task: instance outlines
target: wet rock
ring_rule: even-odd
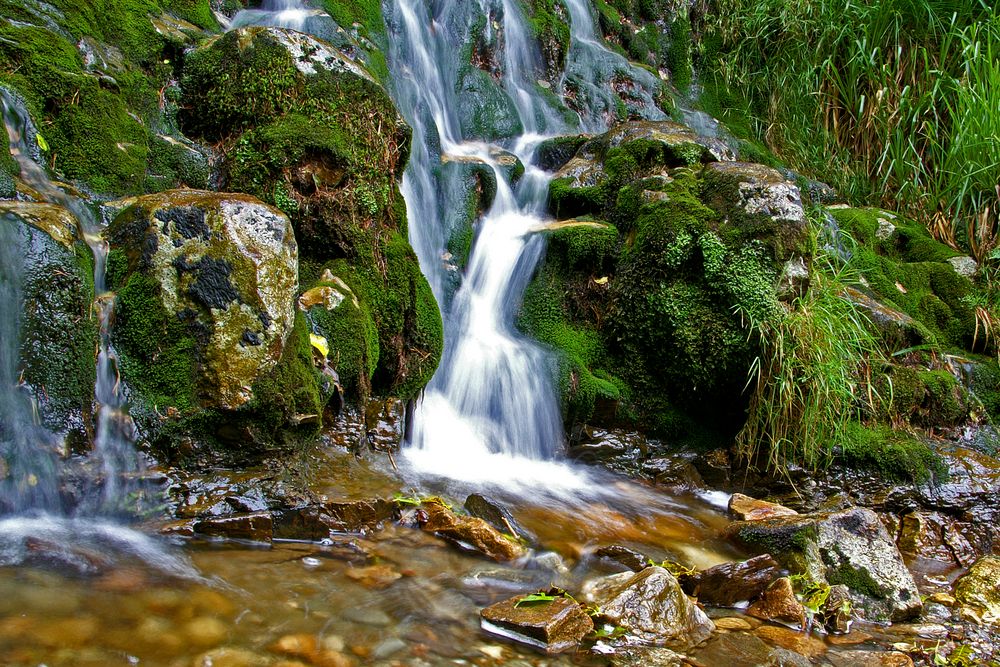
[[[754,625],[749,622],[746,618],[740,617],[717,617],[712,619],[716,626],[717,630],[736,631],[749,631],[754,629]]]
[[[617,650],[610,658],[610,666],[615,667],[681,667],[687,663],[686,657],[669,649],[662,648],[626,647]]]
[[[669,571],[660,567],[649,567],[639,573],[622,573],[589,582],[584,588],[584,594],[587,600],[599,605],[602,615],[608,622],[625,628],[628,632],[649,643],[676,647],[684,647],[694,645],[706,639],[714,629],[714,623],[684,593],[676,579]]]
[[[147,332],[142,328],[155,313],[183,324],[175,335],[187,335],[198,350],[188,350],[186,373],[196,378],[193,387],[170,387],[171,392],[191,392],[201,407],[235,411],[255,397],[252,388],[257,378],[278,364],[293,323],[299,253],[289,220],[283,213],[249,196],[189,190],[175,190],[130,200],[107,231],[112,248],[126,258],[127,267],[119,267],[119,306],[116,310],[115,345],[123,355],[123,375],[145,397],[163,396],[157,379],[178,371],[158,364],[185,362],[171,352],[138,348],[151,342],[140,335],[162,336],[167,332]],[[158,407],[163,410],[172,403],[164,400]]]
[[[915,664],[907,654],[896,651],[887,652],[873,651],[851,651],[831,653],[826,657],[834,667],[911,667]]]
[[[301,507],[285,509],[275,512],[274,536],[283,539],[298,539],[316,541],[329,538],[331,533],[365,533],[380,529],[384,523],[393,519],[396,511],[394,503],[383,499],[317,503]]]
[[[253,513],[201,519],[194,524],[193,529],[195,533],[208,536],[221,537],[232,539],[241,539],[262,542],[270,542],[273,535],[273,519],[270,512],[257,512]]]
[[[634,572],[640,572],[648,567],[650,563],[650,559],[643,554],[630,548],[619,545],[612,545],[597,549],[594,554],[596,557],[605,559],[618,564]]]
[[[741,562],[727,563],[716,566],[681,579],[685,592],[699,600],[703,604],[715,606],[733,606],[739,603],[755,599],[767,589],[769,585],[781,576],[781,567],[770,555],[766,554]]]
[[[892,308],[883,303],[870,294],[853,287],[846,287],[843,292],[848,300],[863,311],[879,331],[881,337],[892,347],[901,349],[926,343],[926,328],[908,315]]]
[[[734,538],[748,548],[772,554],[781,564],[794,572],[808,574],[814,581],[848,585],[858,612],[869,621],[904,621],[918,614],[922,605],[913,577],[904,565],[901,555],[877,515],[869,509],[855,508],[836,512],[781,517],[735,523],[727,530]]]
[[[4,327],[4,335],[20,336],[14,351],[19,358],[14,361],[19,389],[33,402],[43,427],[57,436],[51,443],[36,443],[41,447],[56,449],[63,447],[63,439],[71,451],[80,452],[90,449],[94,400],[95,372],[94,351],[97,345],[97,318],[90,315],[94,298],[91,252],[82,241],[76,219],[67,209],[54,205],[0,200],[0,242],[6,249],[0,280],[19,289],[21,303],[2,306],[13,310],[5,315],[8,319],[18,314],[17,329]]]
[[[82,546],[69,543],[60,543],[35,537],[28,537],[23,544],[23,555],[19,555],[25,565],[60,571],[70,571],[82,576],[97,576],[112,570],[114,562],[97,551]]]
[[[772,583],[763,593],[747,610],[747,614],[763,620],[776,621],[796,625],[800,627],[804,626],[806,616],[804,607],[797,599],[790,580],[786,577],[781,577]]]
[[[795,511],[781,505],[760,500],[735,492],[730,499],[728,507],[730,513],[740,520],[756,520],[777,517],[798,515]]]
[[[193,619],[184,625],[184,633],[189,642],[195,646],[205,648],[220,644],[224,641],[228,634],[228,628],[224,622],[214,617],[206,616]]]
[[[956,582],[954,593],[957,602],[963,606],[970,607],[981,615],[984,621],[995,623],[1000,622],[1000,558],[993,556],[989,556],[981,559],[974,564],[967,573]]]
[[[746,633],[724,633],[713,637],[691,654],[692,662],[699,667],[795,667],[812,664],[804,656],[771,647],[755,635]]]
[[[397,398],[391,398],[384,399],[375,399],[368,402],[365,413],[366,435],[369,446],[376,451],[385,451],[392,452],[398,450],[404,438],[405,408],[405,402]]]
[[[820,611],[820,615],[826,628],[833,633],[848,633],[853,619],[851,611],[853,607],[850,590],[847,586],[840,584],[830,588],[828,596]]]
[[[553,172],[559,170],[576,154],[580,147],[590,139],[590,135],[572,135],[551,138],[541,143],[536,152],[536,163],[542,170]]]
[[[498,502],[480,494],[472,494],[465,500],[464,507],[471,516],[482,519],[501,532],[522,539],[530,539],[530,535],[517,522],[508,510]]]
[[[457,515],[442,504],[430,502],[422,506],[419,520],[423,531],[434,533],[465,548],[470,549],[498,561],[507,561],[514,560],[524,555],[526,549],[518,543],[505,537],[488,523],[480,518]]]
[[[827,647],[823,641],[805,633],[780,626],[764,625],[756,630],[755,634],[766,642],[812,659],[816,658],[827,652]]]
[[[642,473],[658,485],[674,491],[691,491],[705,488],[705,484],[694,463],[696,455],[692,453],[683,453],[665,457],[651,458],[642,463]]]
[[[912,511],[900,516],[897,544],[901,552],[907,556],[962,565],[968,565],[975,561],[975,551],[957,528],[955,520],[940,513]]]
[[[557,653],[573,649],[594,627],[591,618],[577,602],[558,595],[550,602],[517,604],[525,596],[518,596],[486,608],[481,611],[482,626],[486,631],[540,648],[550,653]]]

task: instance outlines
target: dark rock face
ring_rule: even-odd
[[[583,588],[586,598],[600,607],[602,616],[610,623],[621,626],[644,642],[675,647],[688,647],[699,643],[708,637],[714,629],[714,624],[684,593],[675,577],[666,569],[659,567],[649,567],[638,573],[623,573],[590,582]]]
[[[387,500],[377,499],[369,501],[353,501],[316,503],[303,506],[281,509],[275,513],[275,536],[280,538],[316,541],[328,538],[332,532],[347,533],[363,533],[380,529],[383,524],[395,517],[395,505]]]
[[[738,522],[729,527],[730,533],[747,548],[768,552],[791,571],[806,574],[815,581],[847,585],[859,611],[868,621],[902,621],[913,617],[921,611],[922,605],[913,577],[904,565],[901,555],[877,515],[870,510],[855,508],[837,512]]]
[[[696,598],[703,604],[727,607],[757,598],[770,584],[781,576],[781,567],[770,555],[765,554],[746,561],[719,565],[681,579],[682,585],[686,593]]]
[[[471,494],[465,501],[464,506],[471,516],[482,519],[501,532],[521,539],[528,539],[530,535],[524,528],[520,526],[511,513],[502,505],[496,501],[480,494]]]
[[[613,545],[598,549],[594,555],[599,558],[603,558],[618,564],[634,572],[639,572],[649,567],[650,559],[646,556],[632,549],[619,545]]]
[[[483,609],[481,615],[483,628],[488,632],[520,641],[544,650],[548,653],[560,653],[575,648],[586,635],[593,631],[594,627],[591,619],[578,603],[565,597],[558,596],[547,602],[518,604],[525,596],[518,596]]]
[[[233,515],[214,518],[207,518],[195,522],[193,529],[195,533],[203,535],[247,540],[261,542],[270,542],[273,535],[273,518],[270,512],[256,512],[256,513]]]

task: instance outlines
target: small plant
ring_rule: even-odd
[[[648,565],[652,567],[660,567],[667,570],[676,577],[684,577],[691,576],[697,573],[697,569],[686,566],[675,561],[665,560],[658,562],[651,559],[647,559]]]

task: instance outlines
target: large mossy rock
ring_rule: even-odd
[[[729,533],[743,546],[757,553],[769,553],[793,573],[805,575],[815,582],[847,586],[860,615],[867,620],[877,622],[906,620],[918,615],[922,608],[922,602],[913,577],[905,566],[901,554],[878,516],[869,509],[855,508],[837,512],[783,517],[737,522],[730,526]]]
[[[84,182],[92,190],[116,195],[133,194],[186,183],[193,185],[206,174],[205,161],[185,147],[174,123],[176,93],[174,65],[186,44],[218,27],[207,0],[133,0],[118,2],[79,3],[74,0],[51,0],[47,2],[0,1],[0,84],[19,92],[44,135],[46,158],[66,179]]]
[[[743,426],[747,370],[760,352],[749,326],[777,319],[808,279],[812,254],[811,238],[797,187],[774,170],[760,165],[719,161],[692,130],[671,121],[630,121],[583,143],[558,172],[550,187],[549,211],[560,221],[544,230],[550,241],[547,256],[526,292],[519,320],[521,329],[559,352],[559,378],[567,424],[636,421],[655,434],[694,444],[725,441]]]
[[[121,374],[129,388],[135,416],[146,436],[154,440],[161,434],[227,439],[221,424],[248,421],[246,428],[230,428],[230,441],[248,448],[278,445],[275,434],[286,426],[319,420],[323,405],[306,334],[304,342],[296,318],[298,251],[289,220],[283,213],[246,195],[180,190],[127,200],[106,233],[112,247],[108,269],[109,285],[117,294],[113,343],[121,358]],[[207,432],[193,432],[195,422]]]
[[[184,73],[182,127],[192,135],[227,147],[222,167],[223,187],[251,194],[283,210],[291,220],[301,252],[301,294],[337,293],[332,299],[300,301],[305,325],[327,352],[327,363],[354,398],[363,400],[371,391],[411,398],[431,379],[443,348],[443,329],[437,304],[406,237],[406,207],[397,185],[409,154],[410,132],[383,88],[366,69],[329,43],[286,29],[257,27],[237,29],[205,43],[187,57]]]
[[[2,266],[4,282],[19,284],[23,308],[20,313],[4,313],[5,318],[19,318],[19,376],[37,404],[42,425],[54,433],[64,436],[70,449],[80,451],[88,447],[91,439],[96,366],[97,324],[91,308],[94,299],[93,260],[90,250],[80,239],[76,220],[68,210],[54,205],[22,202],[0,202],[0,235],[9,252],[8,257],[19,260],[20,264]]]

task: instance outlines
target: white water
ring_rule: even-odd
[[[260,9],[244,9],[237,13],[233,18],[230,28],[235,28],[253,25],[283,27],[303,31],[310,16],[324,13],[320,10],[314,10],[306,7],[302,0],[264,0]]]
[[[402,185],[409,212],[411,240],[440,303],[447,303],[441,258],[445,250],[449,201],[440,194],[450,190],[437,169],[442,155],[476,159],[492,168],[498,184],[495,200],[478,225],[475,242],[462,285],[445,313],[446,345],[441,365],[413,416],[411,441],[403,456],[415,472],[481,485],[495,485],[513,489],[543,488],[559,492],[585,489],[590,479],[585,472],[554,460],[563,444],[562,420],[550,373],[551,355],[516,332],[513,321],[518,301],[543,251],[542,239],[530,233],[542,223],[550,175],[533,166],[534,152],[542,137],[562,131],[557,115],[536,92],[535,82],[541,69],[537,46],[530,42],[526,25],[515,3],[505,0],[493,9],[502,9],[504,42],[502,86],[514,101],[526,134],[507,147],[522,160],[527,170],[514,188],[489,145],[462,136],[454,106],[459,51],[454,40],[464,40],[461,4],[444,2],[434,16],[420,0],[395,0],[390,28],[393,47],[390,59],[397,103],[414,129],[412,154]]]
[[[118,358],[110,340],[115,295],[106,289],[105,276],[108,245],[101,235],[104,226],[83,200],[52,182],[39,162],[35,127],[23,106],[6,89],[0,89],[0,101],[11,152],[21,168],[20,178],[49,202],[65,207],[76,218],[81,235],[93,253],[95,298],[92,316],[97,319],[99,330],[95,392],[96,405],[94,447],[88,458],[97,462],[101,473],[98,493],[83,496],[75,507],[66,506],[60,497],[62,447],[55,435],[44,430],[37,416],[37,406],[15,379],[20,364],[18,315],[24,306],[20,286],[24,268],[19,258],[12,255],[19,243],[11,220],[0,220],[0,263],[0,301],[5,315],[0,357],[0,450],[10,469],[0,488],[0,506],[5,516],[0,519],[0,565],[14,565],[35,559],[88,573],[92,558],[107,564],[134,559],[169,575],[191,577],[195,573],[186,559],[167,552],[159,542],[106,517],[127,516],[146,495],[141,476],[144,464],[134,445],[137,433],[127,411],[118,371]]]

